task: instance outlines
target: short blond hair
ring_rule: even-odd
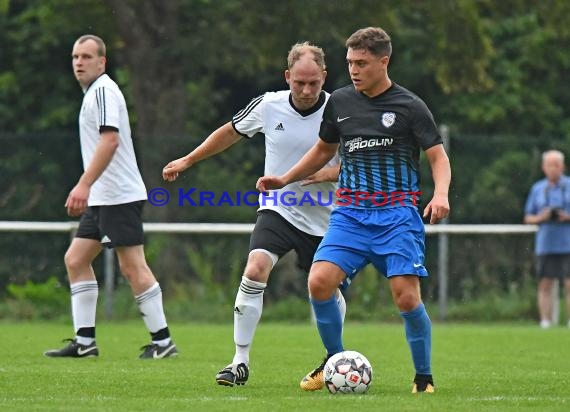
[[[291,69],[296,62],[304,55],[307,53],[311,53],[315,62],[322,70],[326,70],[325,55],[323,49],[319,47],[314,45],[307,41],[303,42],[294,44],[290,50],[287,59],[288,69]]]

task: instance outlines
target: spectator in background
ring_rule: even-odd
[[[536,268],[538,279],[538,306],[540,318],[540,327],[545,328],[551,327],[553,322],[553,307],[552,290],[556,280],[563,279],[566,299],[567,318],[570,317],[570,178],[564,174],[564,154],[556,149],[542,153],[542,168],[545,178],[537,182],[532,186],[526,202],[524,222],[528,224],[539,224],[535,242]],[[570,319],[567,324],[570,328]]]

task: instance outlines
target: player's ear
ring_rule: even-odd
[[[285,75],[285,79],[288,85],[289,83],[290,85],[290,78],[291,74],[289,70],[285,70],[284,75]]]
[[[323,75],[323,80],[325,80],[327,76],[328,72],[325,70],[324,69],[322,73]]]

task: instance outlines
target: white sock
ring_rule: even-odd
[[[134,297],[138,305],[143,318],[144,323],[151,334],[155,333],[163,329],[167,328],[166,320],[163,308],[162,296],[162,292],[158,282],[141,294]],[[154,338],[152,343],[156,343],[162,346],[164,346],[170,343],[170,337],[154,341]]]
[[[243,275],[236,297],[234,308],[234,340],[236,347],[234,358],[232,363],[249,363],[249,354],[254,334],[258,323],[261,317],[263,304],[263,294],[267,284],[265,283],[253,281]]]
[[[235,354],[232,363],[245,363],[249,365],[249,354],[251,345],[237,345],[236,343],[235,348]]]
[[[346,307],[346,302],[342,293],[338,288],[336,292],[336,296],[337,304],[338,304],[341,315],[342,322],[344,326],[344,324],[346,313],[347,305]]]
[[[95,326],[97,301],[98,297],[98,284],[96,280],[92,281],[81,281],[70,285],[71,293],[72,318],[75,332],[82,328],[94,328]],[[76,336],[77,342],[83,345],[90,345],[95,339],[90,337]]]

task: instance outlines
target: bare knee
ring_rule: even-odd
[[[250,280],[258,282],[262,282],[266,283],[268,280],[270,272],[273,267],[273,261],[270,256],[263,252],[255,252],[250,254],[246,266],[244,270],[244,276]]]
[[[308,277],[308,288],[310,296],[318,300],[325,300],[330,298],[330,288],[325,280],[322,275],[318,274]]]
[[[101,244],[97,241],[91,239],[79,238],[75,237],[71,243],[64,256],[64,261],[70,282],[84,281],[95,280],[95,275],[92,268],[91,263],[101,251]]]
[[[81,267],[81,263],[79,259],[70,251],[69,250],[65,253],[64,258],[64,262],[68,273],[75,271],[79,268]]]
[[[268,273],[265,266],[259,262],[256,261],[252,262],[248,262],[244,270],[244,276],[252,281],[263,282],[267,280],[267,276],[264,274]]]
[[[68,250],[64,256],[64,261],[70,282],[74,282],[81,278],[81,275],[87,272],[91,273],[90,262],[86,261],[82,257],[82,255],[71,252],[73,251]]]
[[[309,295],[316,300],[325,300],[330,299],[335,292],[344,277],[344,273],[340,268],[333,264],[326,262],[318,262],[313,265],[309,274],[308,283]]]
[[[414,310],[421,302],[421,297],[419,279],[414,276],[396,276],[390,278],[390,282],[393,300],[395,304],[401,312],[408,312]]]
[[[538,288],[539,292],[546,293],[551,293],[554,284],[554,280],[550,278],[542,278],[539,282]]]
[[[421,302],[419,296],[412,290],[404,291],[396,296],[394,298],[395,303],[398,308],[401,312],[409,312],[415,309]]]

